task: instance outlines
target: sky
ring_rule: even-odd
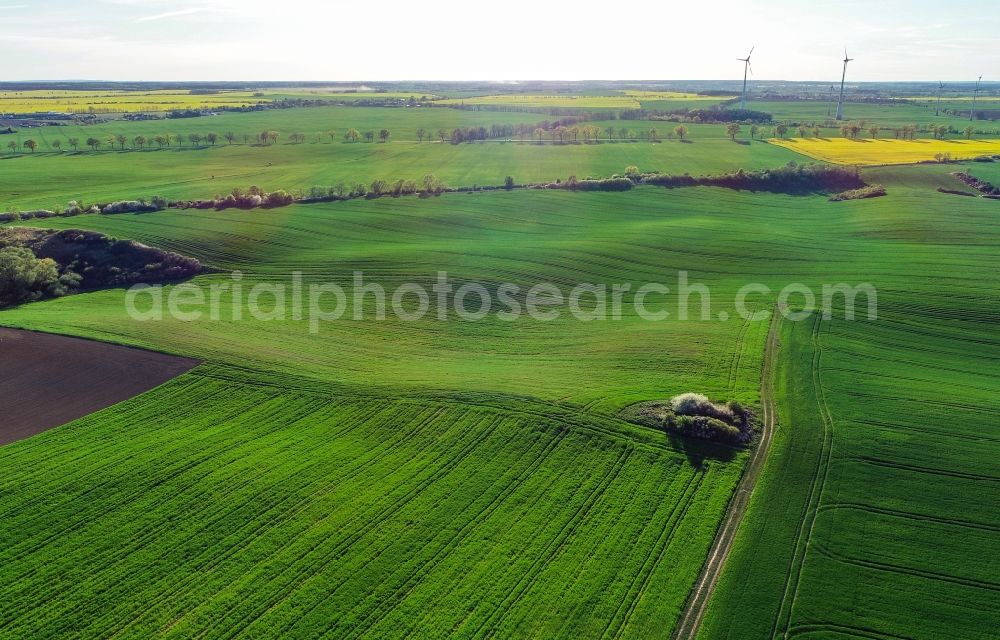
[[[600,3],[593,5],[545,0],[391,0],[7,0],[0,0],[0,81],[88,79],[95,80],[311,80],[347,81],[432,80],[734,79],[742,77],[742,58],[753,45],[752,67],[755,79],[838,81],[845,46],[852,58],[849,81],[967,81],[983,74],[985,80],[1000,80],[1000,14],[995,0],[731,0]]]

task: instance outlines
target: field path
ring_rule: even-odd
[[[715,586],[730,552],[740,523],[745,512],[771,443],[775,422],[776,411],[773,396],[773,383],[774,361],[778,347],[778,327],[780,323],[780,316],[775,309],[772,315],[764,353],[761,381],[762,429],[760,442],[754,450],[727,509],[725,516],[696,582],[681,614],[680,621],[673,634],[674,640],[694,640]]]

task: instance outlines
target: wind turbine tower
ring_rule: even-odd
[[[853,60],[848,57],[846,49],[845,50],[845,57],[843,60],[843,65],[842,80],[840,90],[840,94],[836,114],[836,120],[839,121],[843,120],[843,111],[844,89],[847,64]]]
[[[976,88],[975,86],[974,95],[972,105],[970,112],[970,121],[973,121],[975,116],[975,111],[978,94],[980,90],[980,86],[982,75],[977,79]]]
[[[935,116],[938,116],[940,111],[940,103],[944,86],[943,83],[939,81],[939,86],[937,94],[937,99],[935,112]]]
[[[750,64],[750,59],[755,46],[751,48],[751,49],[746,58],[736,60],[745,62],[744,71],[744,75],[743,86],[740,105],[741,110],[746,110],[747,84],[748,71],[752,71]]]

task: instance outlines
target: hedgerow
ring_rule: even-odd
[[[987,196],[1000,196],[1000,188],[985,180],[979,178],[967,172],[953,172],[952,175],[962,182]]]
[[[641,183],[671,188],[698,186],[714,186],[738,190],[761,191],[794,194],[825,192],[839,192],[866,187],[865,183],[856,167],[846,167],[810,164],[805,166],[790,163],[782,168],[753,171],[738,170],[728,174],[701,176],[658,174],[645,174],[640,178]]]
[[[885,187],[880,184],[874,184],[858,189],[850,190],[835,194],[828,199],[831,201],[840,201],[864,199],[879,197],[887,195]]]

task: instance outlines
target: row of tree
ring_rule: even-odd
[[[174,145],[183,146],[186,140],[193,146],[205,144],[214,146],[223,138],[231,146],[238,138],[237,134],[229,131],[221,135],[214,132],[181,134],[167,134],[148,136],[138,135],[131,138],[121,134],[111,134],[102,138],[94,137],[85,138],[71,137],[66,140],[66,146],[76,151],[84,144],[96,151],[105,145],[123,150],[128,146],[134,149],[141,149],[155,145],[161,148]],[[352,127],[343,136],[345,141],[356,142],[361,138],[371,143],[376,137],[383,143],[388,141],[391,134],[389,130],[384,128],[377,132],[373,131],[360,132]],[[243,134],[242,139],[245,144],[258,143],[265,146],[277,143],[280,137],[279,131],[265,130],[254,136]],[[33,153],[39,148],[39,142],[34,139],[26,139],[20,146],[24,149]],[[306,134],[299,132],[290,133],[289,138],[293,144],[303,143],[306,139]],[[316,136],[317,142],[327,135],[332,141],[337,139],[337,131],[332,130]],[[61,150],[64,142],[57,139],[48,144],[55,151]],[[16,153],[19,146],[16,141],[9,141],[6,147]]]
[[[662,140],[661,132],[656,127],[639,132],[623,127],[608,126],[603,129],[595,125],[569,126],[557,123],[547,128],[543,125],[532,127],[525,125],[514,126],[513,132],[520,141],[531,139],[541,143],[547,140],[559,144],[582,141],[586,143],[610,140],[632,141],[642,139],[654,142]],[[485,128],[455,128],[450,134],[442,129],[438,131],[438,137],[442,142],[450,141],[455,144],[483,140],[490,136],[485,135]],[[668,138],[677,137],[683,140],[689,135],[689,128],[679,124],[666,134]],[[430,139],[425,129],[417,129],[418,141]]]
[[[489,130],[485,127],[459,127],[449,131],[442,128],[433,133],[423,128],[416,129],[417,142],[433,140],[435,136],[441,142],[449,141],[453,144],[480,141],[492,138],[510,138],[515,136],[522,141],[532,139],[540,143],[547,139],[554,143],[562,144],[582,141],[586,143],[608,140],[632,141],[643,139],[658,143],[662,138],[660,131],[655,127],[639,132],[623,127],[608,126],[603,129],[595,125],[570,125],[546,122],[534,127],[527,125],[493,125]],[[82,143],[96,151],[104,145],[123,150],[129,145],[134,148],[183,146],[186,140],[193,146],[200,146],[205,143],[214,147],[222,138],[231,146],[240,136],[232,132],[221,134],[210,132],[186,134],[138,135],[131,139],[121,134],[107,136],[103,138],[87,137]],[[876,140],[883,131],[891,131],[896,139],[913,140],[918,131],[929,132],[936,140],[958,132],[954,127],[929,125],[922,129],[914,124],[893,128],[886,128],[863,121],[842,124],[839,129],[842,136],[848,139],[858,139],[863,131]],[[353,127],[342,134],[344,141],[353,143],[359,140],[387,142],[392,134],[389,129],[361,131]],[[748,128],[751,139],[770,134],[783,139],[790,131],[789,125],[779,124],[770,129],[754,124]],[[276,144],[281,136],[278,131],[266,130],[254,136],[242,134],[243,144],[258,143],[265,146]],[[795,128],[799,138],[823,136],[821,126],[800,124]],[[684,140],[689,136],[689,128],[681,123],[666,132],[666,137]],[[738,123],[726,124],[726,135],[733,140],[743,131]],[[34,153],[40,145],[35,139],[27,139],[21,143],[22,149]],[[316,134],[315,140],[319,142],[328,137],[332,143],[339,137],[336,130]],[[304,133],[294,132],[288,135],[292,144],[301,144],[308,138]],[[81,146],[81,138],[71,137],[66,140],[66,145],[76,151]],[[962,132],[967,140],[978,132],[970,124]],[[6,145],[11,152],[17,153],[19,143],[11,141]],[[49,143],[52,149],[59,151],[63,144],[59,139]]]

